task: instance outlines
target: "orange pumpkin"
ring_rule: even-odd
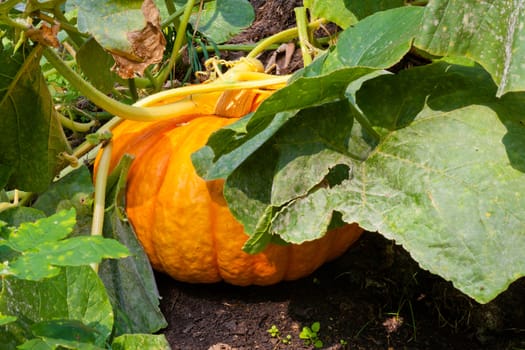
[[[124,121],[112,130],[113,149],[110,169],[116,165],[123,154],[127,153],[135,156],[128,175],[126,202],[127,215],[154,268],[181,281],[199,283],[209,283],[223,280],[234,285],[269,285],[284,280],[294,280],[308,275],[325,262],[340,256],[362,234],[362,229],[355,225],[349,225],[330,231],[320,239],[298,245],[285,246],[270,244],[263,252],[252,255],[243,252],[242,248],[248,237],[244,232],[242,225],[232,216],[223,197],[223,180],[205,181],[196,174],[190,158],[191,154],[203,146],[212,132],[233,122],[236,118],[225,118],[212,115],[197,118],[183,125],[170,120],[150,123],[133,121]]]

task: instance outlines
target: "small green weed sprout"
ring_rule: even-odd
[[[276,325],[272,325],[270,329],[267,330],[267,331],[273,339],[274,338],[278,337],[280,334],[280,332]]]
[[[300,338],[304,340],[305,345],[312,345],[316,348],[321,348],[323,347],[323,343],[319,338],[318,334],[320,330],[320,323],[318,322],[314,322],[310,327],[304,326],[299,336]]]
[[[292,340],[292,336],[290,335],[289,334],[284,337],[282,337],[280,336],[280,332],[277,326],[276,325],[272,325],[267,331],[270,335],[273,338],[277,338],[281,343],[286,345],[290,344]]]

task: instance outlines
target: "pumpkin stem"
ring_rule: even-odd
[[[306,7],[298,7],[294,9],[298,31],[299,42],[303,60],[303,65],[305,66],[309,65],[312,61],[311,50],[312,46],[310,43],[310,37],[309,39],[310,34],[308,31],[308,22],[306,12]]]

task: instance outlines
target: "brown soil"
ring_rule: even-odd
[[[223,283],[208,285],[194,285],[177,282],[164,275],[157,275],[162,298],[161,307],[170,325],[164,331],[173,349],[195,350],[218,349],[314,349],[298,336],[303,328],[319,321],[321,327],[318,335],[323,344],[323,349],[364,349],[368,350],[413,349],[525,349],[525,281],[519,280],[506,292],[489,304],[480,305],[454,289],[450,283],[421,269],[402,248],[374,233],[366,233],[344,256],[324,266],[309,277],[268,287],[235,287]],[[268,331],[274,324],[279,331],[279,337],[273,337]],[[291,340],[285,344],[288,335]]]
[[[323,343],[322,349],[500,349],[525,349],[525,280],[519,280],[490,304],[480,305],[458,291],[448,282],[421,269],[402,248],[374,233],[366,233],[343,257],[322,267],[312,275],[299,281],[282,283],[269,287],[235,287],[221,283],[210,285],[193,285],[177,282],[164,275],[158,275],[159,289],[162,297],[161,308],[169,323],[168,329],[163,330],[173,349],[194,350],[219,349],[313,349],[300,336],[301,330],[315,322],[320,322],[319,338]],[[252,0],[257,15],[255,24],[232,41],[237,42],[254,42],[293,25],[293,8],[301,5],[301,0]],[[290,65],[280,69],[283,74],[300,67],[300,57],[296,52]],[[274,337],[268,331],[273,325],[280,333]],[[267,61],[273,53],[268,53],[261,58]]]

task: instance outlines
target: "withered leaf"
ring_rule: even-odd
[[[141,9],[146,20],[146,26],[140,30],[127,33],[127,37],[132,47],[132,53],[118,52],[112,49],[111,53],[115,61],[114,70],[124,79],[132,78],[136,75],[142,75],[144,71],[150,64],[154,64],[160,62],[162,58],[166,43],[160,24],[160,12],[152,0],[145,0],[142,5]]]
[[[60,27],[61,26],[57,23],[52,26],[49,26],[44,22],[40,28],[32,28],[28,29],[25,33],[28,38],[35,42],[37,42],[47,46],[51,46],[56,48],[60,46],[57,36]]]

